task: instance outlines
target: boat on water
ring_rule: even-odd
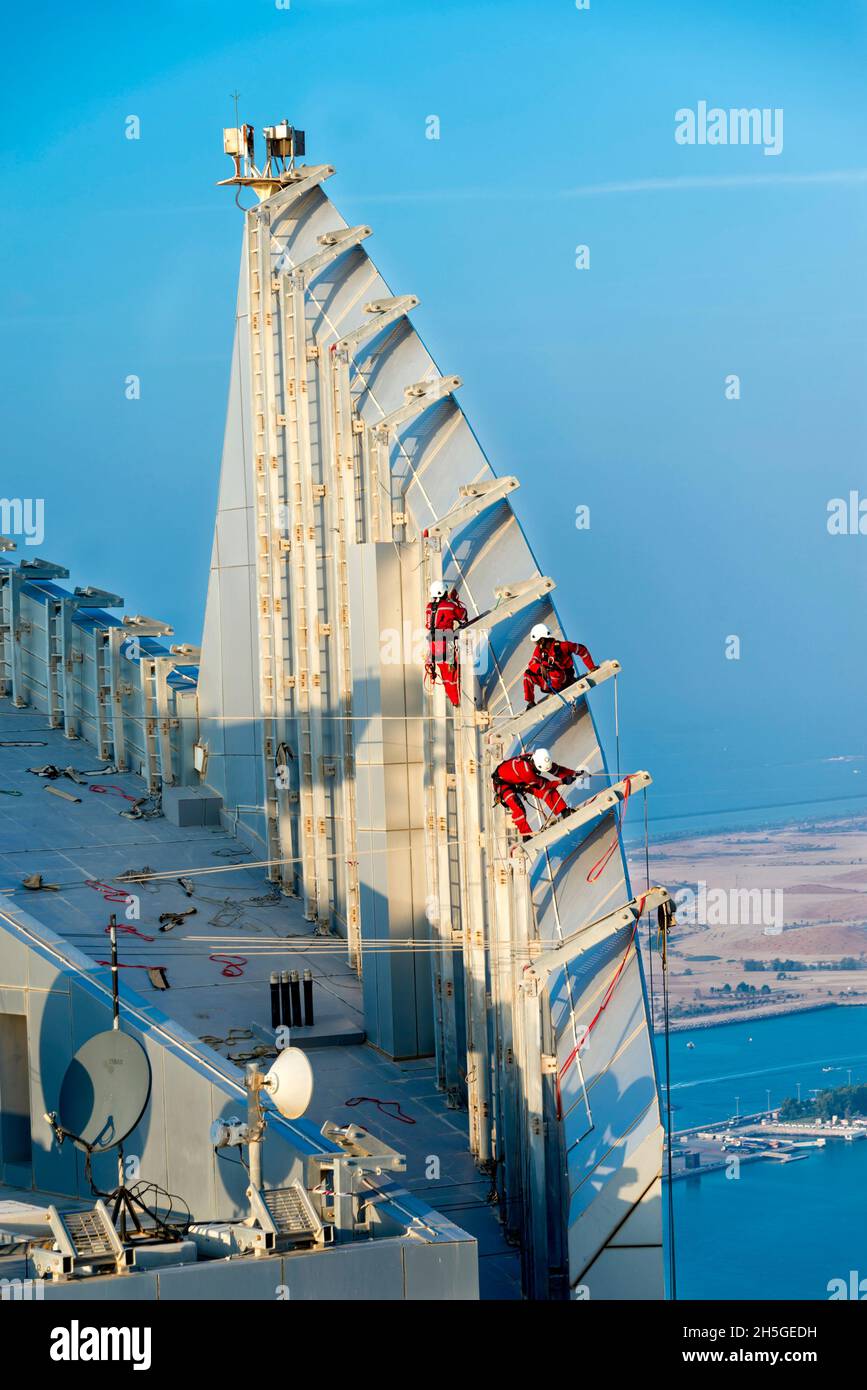
[[[257,164],[252,126],[225,130],[242,241],[225,437],[202,643],[178,642],[167,618],[125,613],[123,596],[70,578],[63,561],[18,556],[11,537],[0,552],[0,755],[3,844],[0,915],[1,1274],[35,1266],[49,1300],[98,1279],[100,1298],[291,1299],[657,1299],[664,1296],[661,1212],[662,1121],[637,932],[645,913],[671,920],[665,888],[631,889],[619,832],[631,796],[651,785],[648,772],[610,773],[592,709],[621,674],[611,657],[525,709],[521,682],[537,624],[562,637],[551,577],[540,573],[511,502],[520,479],[495,475],[455,398],[461,379],[441,373],[411,324],[415,295],[391,292],[365,249],[371,227],[347,225],[325,192],[332,166],[303,163],[305,136],[286,122],[264,128],[265,159]],[[559,765],[587,770],[594,792],[573,792],[569,814],[519,838],[490,790],[493,769],[541,744]],[[432,584],[459,591],[468,616],[460,635],[458,700],[424,675],[425,599]]]

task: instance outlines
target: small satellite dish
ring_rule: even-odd
[[[139,1122],[149,1099],[151,1082],[150,1066],[145,1051],[135,1038],[118,1030],[108,1030],[95,1035],[76,1052],[67,1069],[61,1087],[58,1109],[59,1123],[63,1131],[96,1151],[103,1151],[119,1145]]]
[[[313,1092],[313,1073],[307,1054],[299,1048],[287,1047],[280,1051],[264,1080],[264,1087],[271,1096],[277,1109],[285,1118],[294,1119],[303,1115],[309,1106]]]

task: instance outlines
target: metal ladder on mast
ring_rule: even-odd
[[[330,400],[330,413],[323,412],[324,423],[330,427],[327,452],[331,459],[331,481],[325,501],[331,534],[334,538],[332,559],[338,623],[335,653],[336,682],[342,717],[337,724],[343,775],[340,784],[342,798],[344,885],[349,958],[356,971],[361,972],[361,929],[359,873],[357,850],[357,809],[352,692],[352,668],[349,617],[350,596],[348,570],[348,549],[368,540],[369,501],[364,458],[365,425],[357,410],[357,389],[365,383],[364,373],[354,355],[366,340],[394,324],[419,302],[414,296],[401,296],[365,304],[366,319],[348,334],[331,344],[328,353],[319,353],[321,396]],[[343,244],[367,229],[357,228],[340,238]]]
[[[281,883],[285,891],[294,891],[295,877],[291,856],[290,788],[281,782],[277,753],[288,740],[287,695],[295,683],[288,667],[287,643],[290,614],[285,579],[285,560],[292,544],[285,534],[291,512],[285,498],[278,456],[274,334],[275,300],[271,269],[270,226],[267,212],[254,207],[247,217],[250,355],[252,394],[256,553],[255,560],[259,653],[259,690],[262,736],[265,829],[269,881]],[[306,917],[316,917],[315,886],[308,836],[304,831],[306,782],[303,768],[300,781],[302,866]],[[303,598],[298,607],[298,622],[303,624]]]
[[[92,638],[93,647],[95,688],[94,695],[96,728],[99,759],[116,761],[114,744],[112,707],[113,695],[111,629],[95,626]],[[76,720],[74,693],[76,683],[73,677],[73,667],[77,664],[80,673],[83,662],[83,653],[75,649],[71,642],[67,655],[67,669],[68,687],[73,698],[64,702],[70,707],[66,710],[68,722],[67,735],[71,737],[74,731],[72,725]],[[78,684],[80,689],[80,674]]]
[[[46,595],[45,614],[45,650],[49,728],[60,728],[63,724],[63,705],[61,681],[62,661],[62,645],[63,603]]]
[[[357,851],[357,802],[355,780],[355,744],[353,728],[352,673],[350,634],[350,595],[347,552],[349,545],[357,540],[357,480],[359,471],[355,466],[352,413],[340,408],[346,397],[340,388],[342,377],[348,377],[348,365],[337,361],[337,353],[329,352],[332,439],[331,444],[331,486],[327,497],[333,538],[333,565],[336,581],[337,624],[336,673],[342,718],[337,723],[342,773],[340,784],[342,804],[345,907],[349,961],[361,974],[361,935],[359,871]]]
[[[327,847],[325,843],[325,800],[322,782],[321,687],[318,665],[319,611],[317,576],[317,552],[313,511],[313,487],[310,471],[307,408],[307,362],[303,287],[286,285],[287,276],[281,276],[278,289],[282,335],[283,411],[281,415],[289,488],[291,602],[294,618],[296,673],[295,695],[299,760],[300,826],[305,917],[326,925],[330,917]]]

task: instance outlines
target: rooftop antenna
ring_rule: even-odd
[[[263,1093],[269,1096],[279,1114],[288,1119],[297,1119],[307,1111],[313,1092],[313,1074],[309,1060],[303,1050],[288,1045],[281,1051],[268,1071],[264,1072],[256,1060],[246,1065],[244,1082],[247,1094],[246,1123],[238,1117],[220,1118],[211,1124],[210,1135],[214,1149],[235,1146],[247,1148],[249,1183],[246,1193],[250,1206],[250,1218],[234,1225],[230,1228],[238,1250],[259,1255],[298,1245],[327,1243],[333,1236],[324,1226],[302,1182],[295,1182],[278,1189],[263,1189],[263,1143],[266,1127],[266,1114],[262,1102]]]
[[[139,1216],[140,1211],[149,1217],[165,1237],[176,1238],[179,1233],[149,1208],[125,1182],[123,1142],[139,1123],[150,1099],[151,1071],[146,1052],[137,1039],[121,1030],[118,980],[117,919],[113,913],[109,921],[111,956],[112,1028],[92,1036],[74,1055],[67,1068],[61,1084],[57,1111],[45,1115],[60,1146],[68,1138],[85,1154],[85,1173],[94,1194],[112,1204],[111,1222],[119,1231],[121,1242],[126,1242],[128,1219],[139,1236],[147,1235]],[[117,1149],[117,1186],[109,1193],[99,1191],[92,1176],[92,1156]]]
[[[261,201],[300,177],[295,160],[306,153],[305,132],[294,127],[285,119],[271,126],[264,127],[262,132],[265,142],[265,162],[261,169],[256,166],[254,146],[254,127],[240,122],[239,105],[240,93],[236,91],[230,94],[235,110],[235,127],[223,129],[224,152],[233,160],[234,170],[232,177],[219,181],[218,186],[236,185],[236,202],[241,187],[251,187]]]

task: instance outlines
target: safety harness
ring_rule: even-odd
[[[509,809],[505,797],[506,789],[516,798],[522,809],[526,810],[526,804],[520,788],[514,784],[504,782],[495,773],[491,776],[494,793],[493,807],[502,806],[505,810]]]
[[[492,785],[495,792],[493,806],[506,805],[504,794],[508,790],[516,796],[523,806],[523,800],[524,790],[521,785],[505,781],[499,774],[499,770],[495,769],[491,775]],[[536,777],[540,781],[544,780],[536,773]],[[527,783],[527,789],[531,789]],[[515,761],[515,759],[508,760]]]
[[[429,651],[425,669],[426,677],[430,678],[431,684],[435,684],[437,677],[437,661],[455,666],[456,676],[459,680],[459,650],[454,627],[441,629],[437,626],[436,619],[442,603],[448,603],[450,607],[455,603],[448,594],[441,598],[430,600],[428,629]],[[451,637],[451,651],[448,650],[448,641]],[[438,643],[442,643],[442,651],[438,650]]]
[[[430,680],[432,686],[436,683],[437,674],[436,663],[434,657],[435,648],[436,618],[441,599],[432,600],[429,605],[428,652],[428,659],[425,665],[425,678]]]
[[[549,648],[541,648],[539,658],[532,658],[528,670],[532,670],[532,661],[537,659],[540,669],[538,673],[543,682],[541,687],[545,694],[556,694],[564,705],[569,704],[563,697],[560,690],[555,689],[551,681],[551,673],[558,670],[565,676],[561,689],[566,689],[577,682],[579,678],[575,669],[573,654],[569,653],[570,662],[569,667],[557,661],[554,655],[557,645],[555,641]],[[536,647],[542,647],[540,642]]]

